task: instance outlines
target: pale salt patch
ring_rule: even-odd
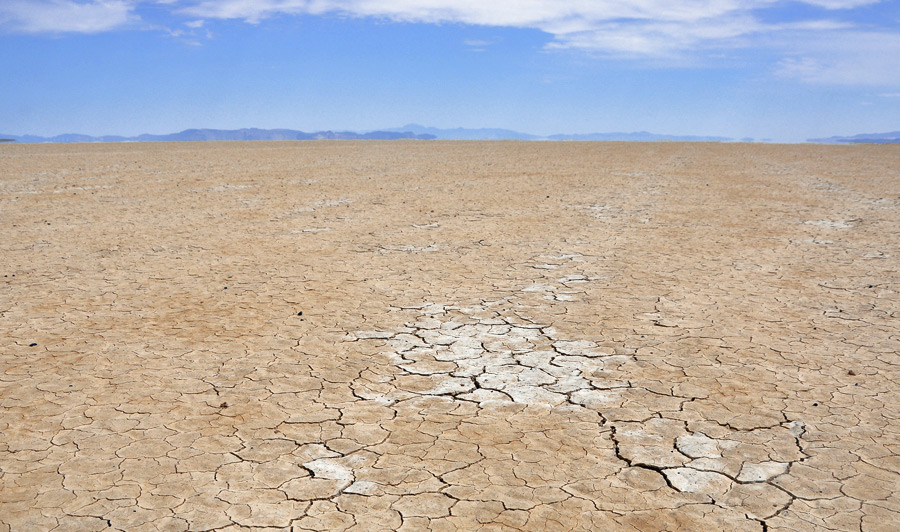
[[[410,253],[427,252],[432,252],[437,251],[441,248],[435,242],[426,246],[420,247],[409,245],[385,247],[381,247],[378,252],[382,254],[392,252],[406,252]]]
[[[558,341],[553,343],[554,348],[561,353],[568,355],[582,355],[581,351],[592,349],[597,347],[597,344],[593,342],[584,340],[576,340],[574,341]]]
[[[618,404],[621,400],[621,393],[614,390],[579,390],[571,394],[571,399],[574,403],[579,404],[588,408],[596,408],[602,406],[607,406],[611,404]]]
[[[588,280],[586,276],[577,274],[572,274],[574,275],[569,275],[561,278],[556,281],[564,284],[566,283],[583,282],[587,282]]]
[[[566,395],[551,392],[539,386],[517,385],[513,385],[501,389],[506,393],[513,398],[514,402],[525,404],[540,404],[554,406],[567,402]]]
[[[473,392],[458,396],[462,399],[478,402],[482,406],[489,404],[504,403],[511,403],[510,397],[496,390],[480,389],[473,390]]]
[[[534,284],[520,290],[523,292],[551,292],[555,290],[553,286],[542,284]]]
[[[342,481],[353,482],[354,476],[352,470],[331,459],[320,459],[309,462],[303,464],[306,468],[313,472],[315,478],[319,478]]]
[[[395,333],[388,331],[380,331],[375,330],[371,331],[357,331],[353,333],[357,339],[388,339],[393,337]]]
[[[680,467],[682,468],[665,469],[663,472],[673,487],[682,492],[694,493],[713,494],[721,495],[728,491],[732,485],[732,481],[722,474],[713,472],[701,471],[690,468]]]
[[[342,198],[335,200],[322,200],[311,204],[315,207],[334,207],[349,203],[351,199],[347,198]]]
[[[429,395],[438,395],[455,394],[469,392],[475,389],[475,384],[468,378],[449,377],[442,380],[438,383],[430,390],[422,393]]]
[[[852,228],[853,226],[851,222],[858,220],[843,221],[826,220],[809,220],[802,222],[805,224],[819,227],[841,229]]]
[[[699,458],[691,461],[689,465],[692,469],[707,471],[716,471],[725,473],[729,468],[729,462],[721,458]]]
[[[378,490],[378,484],[368,481],[356,481],[342,491],[345,493],[363,495],[374,495]]]
[[[676,441],[676,445],[679,451],[691,458],[718,458],[722,456],[717,441],[701,433],[695,433],[693,434],[680,436]]]
[[[563,254],[543,256],[546,258],[552,260],[573,260],[581,258],[583,255],[579,253],[561,253]]]
[[[864,256],[864,258],[869,259],[885,259],[890,257],[892,255],[879,251],[873,251],[871,252],[867,252]]]
[[[563,377],[558,379],[557,383],[547,387],[548,391],[560,393],[569,393],[578,390],[590,388],[590,382],[582,377],[576,376],[569,376],[567,377]]]
[[[211,187],[210,190],[213,191],[218,192],[230,190],[238,190],[247,189],[252,187],[252,185],[236,185],[227,184]]]
[[[484,353],[484,350],[480,341],[474,338],[461,338],[455,342],[450,346],[450,350],[456,359],[471,358],[478,357]]]
[[[747,463],[744,464],[737,479],[742,482],[761,482],[770,480],[787,472],[788,468],[788,463],[768,461],[757,464]]]
[[[799,438],[801,436],[805,433],[805,425],[802,421],[796,420],[788,423],[784,425],[789,431],[792,435]]]

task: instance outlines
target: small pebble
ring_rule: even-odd
[[[35,347],[39,344],[35,343],[31,343],[30,345],[29,343],[29,347]]]
[[[816,401],[814,404],[813,402],[813,406],[816,406],[817,408],[818,404]]]
[[[297,316],[302,316],[303,314],[303,312],[301,311],[297,313]]]

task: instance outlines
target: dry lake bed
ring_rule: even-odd
[[[0,145],[0,531],[66,531],[622,530],[900,531],[900,146],[755,145],[751,144],[312,141],[308,142]]]

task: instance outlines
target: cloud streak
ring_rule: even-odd
[[[758,36],[790,32],[796,37],[799,33],[838,29],[846,24],[828,17],[862,6],[877,3],[881,0],[802,0],[806,4],[827,10],[826,18],[783,24],[761,22],[757,12],[789,2],[775,0],[631,0],[496,0],[487,3],[481,0],[196,0],[181,7],[182,13],[199,18],[243,20],[255,24],[278,14],[311,15],[335,14],[364,18],[369,17],[400,22],[429,23],[455,23],[488,26],[536,29],[552,36],[548,49],[581,49],[610,56],[664,58],[702,49],[748,46],[748,41]]]
[[[0,3],[0,30],[30,33],[98,33],[137,24],[142,7],[165,13],[169,20],[162,24],[145,21],[144,28],[183,26],[189,29],[198,29],[211,20],[241,20],[254,25],[279,15],[332,15],[411,23],[473,25],[541,30],[548,35],[547,49],[580,50],[612,58],[662,60],[674,65],[699,54],[732,49],[755,49],[784,57],[773,69],[779,76],[812,83],[900,85],[900,63],[900,36],[894,27],[865,30],[853,25],[852,10],[877,3],[881,0],[801,0],[815,16],[787,23],[767,20],[764,14],[798,3],[780,0],[571,0],[564,2],[557,0],[442,0],[6,0]]]
[[[780,61],[775,72],[782,77],[796,79],[807,83],[850,86],[883,86],[900,87],[900,38],[895,34],[851,31],[838,34],[830,33],[820,34]]]
[[[91,1],[57,0],[5,0],[0,6],[0,26],[20,33],[98,33],[116,29],[136,20],[134,13],[135,3],[123,0],[95,0]]]

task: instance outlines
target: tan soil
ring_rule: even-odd
[[[900,146],[801,146],[696,144],[392,142],[0,145],[0,531],[182,530],[899,530],[900,513]]]

